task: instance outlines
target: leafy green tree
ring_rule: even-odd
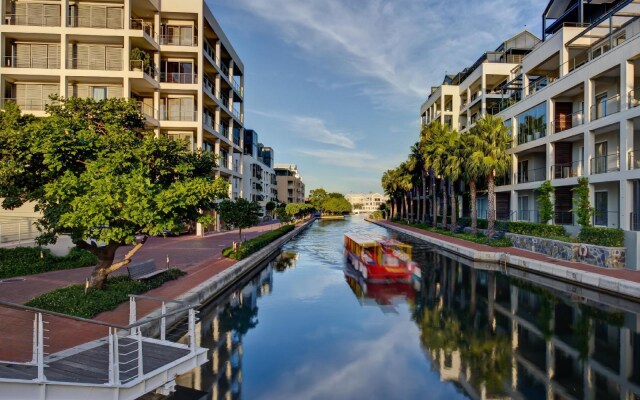
[[[389,215],[391,219],[397,218],[398,209],[399,209],[398,197],[400,192],[399,181],[399,176],[398,169],[391,169],[384,172],[381,180],[381,184],[385,193],[389,196],[390,206],[390,215]]]
[[[292,220],[292,216],[288,214],[285,207],[279,207],[275,209],[275,214],[278,219],[280,223],[280,225],[284,225],[290,223]]]
[[[350,203],[343,197],[339,198],[334,197],[330,197],[323,203],[322,208],[322,212],[332,214],[343,214],[348,213],[352,211],[352,207]]]
[[[538,195],[537,200],[539,210],[540,222],[544,224],[548,223],[553,217],[554,209],[553,203],[551,197],[554,192],[554,188],[552,187],[551,182],[547,180],[538,188],[534,191]]]
[[[319,189],[314,189],[310,191],[309,198],[309,202],[318,210],[322,210],[322,204],[324,203],[328,196],[328,194],[325,189],[321,188],[317,188]]]
[[[571,190],[575,193],[574,202],[574,208],[571,210],[577,214],[577,223],[583,227],[587,227],[591,226],[591,219],[595,211],[591,206],[589,198],[589,181],[587,177],[578,178],[578,185]]]
[[[511,147],[512,139],[508,133],[508,129],[504,124],[502,118],[493,116],[489,114],[484,116],[478,120],[472,130],[473,134],[478,137],[477,146],[477,157],[482,160],[480,167],[484,175],[488,180],[488,236],[492,238],[495,233],[495,226],[496,214],[495,205],[496,201],[495,192],[495,175],[501,176],[509,172],[511,165],[511,157],[506,151]]]
[[[3,208],[12,209],[31,202],[42,215],[38,220],[39,244],[55,243],[58,234],[67,234],[78,247],[88,250],[99,258],[99,262],[92,272],[90,283],[92,287],[102,288],[108,275],[129,263],[132,257],[143,245],[149,235],[157,235],[167,231],[179,232],[187,221],[210,223],[212,218],[204,213],[213,210],[217,199],[226,196],[229,182],[214,178],[215,158],[210,152],[191,152],[183,141],[169,141],[166,137],[155,138],[153,133],[144,131],[144,118],[133,101],[112,98],[97,102],[91,99],[70,98],[66,100],[58,99],[45,109],[49,115],[40,119],[22,117],[17,107],[9,106],[2,117],[0,135],[0,197],[4,197]],[[135,245],[121,261],[114,263],[116,251],[123,245]]]
[[[242,240],[242,229],[250,228],[250,227],[258,225],[260,218],[260,206],[255,202],[251,202],[242,198],[240,198],[234,201],[228,200],[222,201],[219,205],[219,211],[221,219],[227,224],[231,225],[239,229],[239,236]]]
[[[271,215],[273,215],[273,212],[276,207],[276,203],[272,201],[269,201],[265,206],[266,211]]]

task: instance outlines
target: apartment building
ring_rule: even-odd
[[[244,131],[244,146],[243,169],[245,173],[243,181],[243,194],[245,199],[256,202],[261,206],[263,216],[267,216],[266,204],[271,201],[277,202],[277,184],[275,170],[273,169],[274,155],[274,150],[270,147],[266,147],[261,143],[259,143],[259,137],[257,132],[248,129]]]
[[[293,164],[275,164],[274,169],[276,173],[277,189],[277,194],[279,202],[284,203],[304,203],[305,199],[305,186],[299,173],[297,165]]]
[[[507,82],[498,88],[503,98],[495,108],[487,108],[486,112],[502,117],[513,138],[511,173],[498,179],[496,209],[498,218],[525,221],[539,221],[535,190],[544,180],[550,180],[555,189],[554,198],[555,212],[553,223],[565,225],[569,231],[577,231],[576,217],[573,211],[573,190],[579,177],[589,177],[591,204],[595,209],[592,225],[625,229],[628,265],[633,268],[640,266],[640,234],[640,161],[640,30],[640,0],[615,0],[592,2],[581,0],[551,0],[543,12],[543,39],[521,58],[521,62],[512,72]],[[421,111],[423,124],[429,122],[435,108],[429,98]],[[486,200],[479,199],[479,210],[486,210]],[[464,131],[462,118],[458,128]]]
[[[24,112],[42,116],[51,94],[67,97],[91,97],[97,100],[109,97],[126,97],[135,99],[146,118],[147,126],[159,135],[186,140],[191,148],[211,149],[219,156],[219,167],[215,174],[231,182],[230,198],[242,197],[242,145],[244,114],[244,65],[207,5],[203,0],[116,0],[108,2],[78,0],[74,1],[1,1],[0,52],[4,58],[0,66],[1,107],[8,101],[16,102]]]
[[[382,194],[378,193],[360,193],[358,194],[346,194],[345,197],[350,204],[352,205],[354,214],[369,214],[376,211],[380,210],[380,205],[386,203],[389,199],[387,195]]]

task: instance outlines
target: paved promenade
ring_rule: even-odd
[[[476,251],[494,253],[498,254],[505,253],[511,255],[561,266],[567,268],[625,280],[636,283],[640,283],[640,271],[636,271],[627,269],[611,269],[601,268],[586,264],[581,263],[564,261],[548,257],[545,255],[524,250],[511,247],[507,248],[498,248],[471,242],[457,238],[436,233],[409,226],[388,221],[375,221],[382,226],[386,225],[403,229],[426,236],[445,241],[458,246],[468,248]]]

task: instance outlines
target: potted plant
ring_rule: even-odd
[[[132,48],[130,55],[130,60],[131,66],[133,71],[142,71],[145,59],[149,57],[145,51],[138,48]]]

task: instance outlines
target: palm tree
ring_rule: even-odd
[[[425,162],[431,166],[435,176],[442,176],[441,185],[441,191],[443,199],[442,222],[445,228],[447,227],[447,196],[444,187],[444,181],[447,165],[449,146],[448,142],[450,133],[449,129],[444,125],[437,122],[430,126],[430,136],[426,142],[424,150],[424,156]],[[435,212],[434,214],[434,227],[435,225]]]
[[[446,157],[446,162],[444,172],[449,181],[452,216],[451,217],[451,227],[452,231],[456,229],[457,221],[457,211],[456,192],[455,187],[462,174],[461,169],[464,163],[464,155],[463,143],[460,134],[454,130],[448,130],[445,138],[444,139],[444,144],[447,148]]]
[[[436,227],[437,202],[435,192],[435,172],[425,157],[426,157],[427,144],[430,142],[433,135],[434,123],[428,125],[424,125],[421,131],[419,143],[420,143],[420,150],[422,151],[425,171],[429,177],[429,196],[431,203],[431,215],[433,227]],[[424,203],[425,209],[425,215],[426,213],[426,189],[425,191]]]
[[[385,194],[389,196],[390,202],[390,214],[391,219],[396,218],[397,211],[398,209],[396,201],[397,199],[398,188],[397,169],[391,169],[384,172],[381,181],[382,186]]]
[[[416,197],[418,198],[417,205],[417,211],[415,217],[418,221],[423,221],[426,207],[426,194],[425,167],[422,149],[421,142],[417,142],[411,146],[411,149],[407,163],[412,173],[414,184],[414,190],[417,191],[420,186],[422,191]],[[420,196],[422,196],[422,206],[421,208]]]
[[[398,187],[401,192],[404,196],[404,219],[409,221],[410,209],[409,210],[410,200],[410,193],[413,188],[412,176],[408,165],[406,161],[400,164],[398,170]]]
[[[477,151],[477,149],[479,138],[476,134],[475,126],[470,131],[463,135],[461,134],[463,154],[463,171],[466,181],[469,182],[470,193],[471,219],[471,224],[472,234],[477,234],[477,227],[478,213],[476,201],[477,195],[477,179],[483,175],[482,171],[483,159],[482,151]]]
[[[504,126],[502,118],[490,115],[486,115],[479,119],[474,127],[474,133],[478,138],[476,150],[480,153],[473,157],[482,157],[481,170],[488,180],[488,237],[492,237],[495,233],[495,221],[496,217],[495,202],[495,178],[496,174],[501,176],[507,173],[511,166],[511,156],[507,153],[507,149],[511,147],[512,138],[508,134],[508,128]]]

